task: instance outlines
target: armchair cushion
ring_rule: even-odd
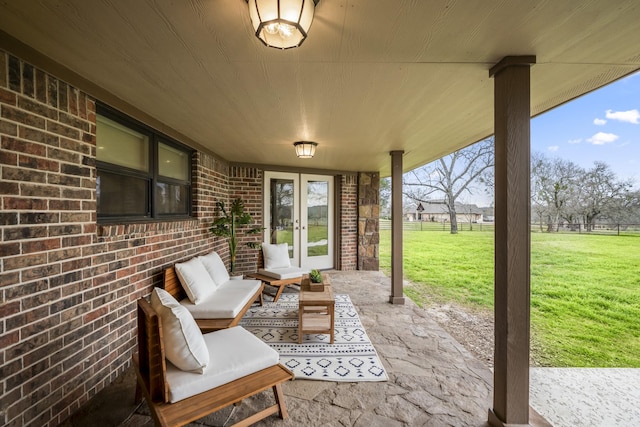
[[[169,397],[171,403],[184,399],[230,382],[271,366],[277,365],[279,360],[279,353],[240,326],[204,334],[204,339],[212,360],[211,365],[203,375],[196,375],[190,372],[181,371],[168,364],[166,376],[169,387]]]
[[[272,244],[264,243],[262,246],[264,262],[264,268],[266,269],[287,268],[291,266],[290,261],[288,247],[288,243],[276,244]]]
[[[203,256],[199,256],[198,258],[204,266],[207,271],[214,282],[216,286],[226,283],[229,279],[229,275],[224,264],[219,255],[215,251]]]
[[[194,304],[186,298],[179,303],[188,310],[195,319],[216,319],[233,318],[237,316],[245,305],[251,300],[254,299],[261,286],[261,280],[244,279],[242,280],[231,280],[219,286],[215,292],[204,300],[199,304]]]
[[[292,266],[287,268],[267,269],[266,268],[257,270],[261,274],[279,280],[291,279],[300,277],[304,274],[310,273],[308,269],[304,269]]]
[[[162,323],[165,357],[174,365],[181,370],[194,372],[200,374],[204,372],[210,361],[210,356],[202,334],[193,317],[186,308],[182,306],[167,292],[160,288],[155,288],[151,296],[151,305],[158,314]]]
[[[175,271],[189,299],[192,303],[197,304],[208,297],[216,291],[216,284],[200,259],[197,257],[182,263],[175,264]]]

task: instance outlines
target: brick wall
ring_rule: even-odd
[[[229,261],[227,242],[209,235],[208,228],[216,214],[215,203],[241,197],[257,223],[262,223],[262,170],[231,166],[226,161],[198,151],[193,157],[193,220],[106,225],[96,223],[95,100],[76,88],[0,50],[0,397],[0,426],[56,426],[129,367],[131,354],[135,347],[135,301],[161,283],[162,270],[172,264],[212,250],[218,251],[225,262]],[[357,183],[354,174],[343,178],[342,211],[343,269],[355,269],[357,265]],[[243,272],[254,271],[257,251],[242,247],[237,269]]]
[[[196,153],[193,181],[195,210],[193,220],[122,225],[96,225],[95,156],[95,101],[78,90],[0,50],[0,232],[1,333],[0,346],[0,425],[57,425],[129,366],[131,352],[135,345],[135,301],[160,283],[163,267],[216,248],[224,257],[228,249],[209,235],[208,226],[212,219],[216,200],[228,198],[228,164],[209,155]]]
[[[356,174],[351,175],[341,175],[341,185],[342,189],[340,197],[341,203],[341,247],[340,268],[343,270],[356,270],[358,267],[358,178]]]
[[[229,180],[230,184],[229,199],[241,198],[244,203],[246,212],[251,215],[255,225],[263,227],[262,192],[263,171],[259,169],[239,166],[231,166],[229,173]],[[253,235],[241,235],[239,239],[239,245],[237,251],[235,269],[237,273],[242,273],[255,272],[257,268],[258,256],[258,250],[250,248],[245,244],[248,242],[255,242],[259,243],[263,241],[264,234],[255,234]]]

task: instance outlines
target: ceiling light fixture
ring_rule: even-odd
[[[311,158],[314,156],[316,148],[318,144],[314,142],[306,141],[298,141],[293,144],[295,148],[296,154],[299,158]]]
[[[306,38],[314,16],[315,6],[319,0],[248,0],[249,12],[256,36],[267,46],[279,49],[286,49],[300,46]]]

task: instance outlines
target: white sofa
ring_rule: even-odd
[[[222,261],[216,252],[212,252],[206,255],[195,257],[185,262],[175,264],[175,266],[165,270],[164,287],[183,306],[190,312],[203,331],[217,330],[237,325],[244,314],[254,301],[259,298],[262,304],[262,293],[264,286],[260,280],[251,279],[231,280]]]

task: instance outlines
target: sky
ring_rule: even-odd
[[[531,121],[531,152],[539,152],[550,158],[556,157],[569,160],[584,168],[592,168],[595,161],[602,161],[608,164],[620,179],[635,179],[634,188],[640,188],[640,72],[631,75],[538,116]]]
[[[633,179],[633,189],[640,189],[640,71],[551,110],[532,119],[531,124],[531,153],[539,152],[550,158],[558,158],[569,160],[586,169],[592,168],[595,161],[602,161],[608,164],[620,180]],[[488,206],[492,204],[492,200],[482,189],[474,188],[472,194],[464,193],[458,200],[463,203],[474,203],[480,206]]]

